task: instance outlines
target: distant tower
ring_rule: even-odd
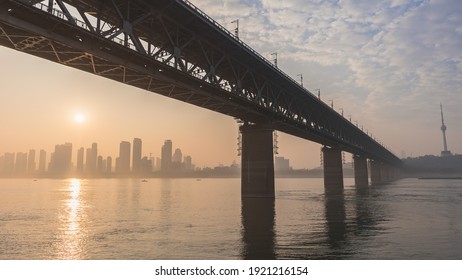
[[[448,149],[447,147],[446,132],[447,127],[446,127],[444,123],[443,110],[441,102],[440,104],[441,112],[441,116],[442,124],[441,129],[443,136],[443,140],[444,150],[440,152],[442,157],[449,156],[451,155],[451,153]]]

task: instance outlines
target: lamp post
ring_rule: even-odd
[[[273,52],[275,53],[270,54],[274,56],[274,65],[277,69],[278,66],[277,65],[277,52]]]
[[[303,88],[303,74],[299,74],[296,76],[300,77],[300,83]]]
[[[319,99],[321,99],[321,90],[319,89],[315,89],[316,92],[317,90],[318,98]]]
[[[236,23],[236,28],[234,29],[235,37],[238,38],[239,38],[239,19],[235,19],[237,20],[234,20],[230,23]]]

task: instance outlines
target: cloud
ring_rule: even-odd
[[[195,0],[196,4],[220,22],[225,22],[232,18],[241,18],[241,38],[247,43],[268,58],[272,52],[278,51],[280,68],[293,76],[303,71],[305,80],[314,82],[308,85],[313,88],[322,88],[326,98],[332,98],[347,111],[356,113],[358,121],[379,130],[399,126],[404,130],[406,125],[426,125],[436,117],[432,114],[438,110],[440,101],[447,105],[448,116],[454,124],[461,116],[459,108],[462,104],[462,22],[462,6],[458,0],[392,0],[386,1],[352,0],[326,1],[282,0],[247,0],[219,1]]]

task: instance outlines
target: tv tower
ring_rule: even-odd
[[[444,125],[443,108],[441,102],[440,104],[441,112],[441,116],[442,124],[441,129],[443,136],[443,141],[444,149],[445,150],[441,151],[441,156],[443,157],[447,156],[451,156],[451,152],[447,149],[446,130],[447,128],[445,124]]]

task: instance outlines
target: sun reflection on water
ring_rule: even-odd
[[[69,212],[68,218],[69,224],[68,231],[70,234],[74,234],[78,233],[79,228],[78,213],[80,206],[80,195],[81,181],[78,179],[71,179],[70,184],[70,188],[71,192],[70,194],[70,198],[67,203],[68,208]]]
[[[83,253],[83,246],[85,234],[85,231],[82,226],[82,222],[84,217],[84,209],[81,196],[82,188],[82,181],[79,179],[71,179],[66,181],[66,186],[65,190],[68,194],[67,198],[64,202],[63,207],[60,211],[60,218],[62,226],[60,232],[60,241],[57,247],[58,252],[57,253],[59,259],[80,259],[84,258]]]

